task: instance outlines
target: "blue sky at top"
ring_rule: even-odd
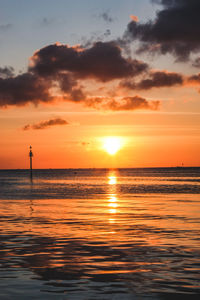
[[[88,39],[94,36],[102,36],[108,28],[112,34],[107,39],[111,39],[122,35],[130,19],[131,14],[137,15],[140,21],[145,21],[153,17],[158,7],[153,5],[150,0],[73,0],[33,0],[0,0],[0,66],[10,65],[14,67],[17,71],[21,70],[25,70],[28,63],[28,58],[38,49],[52,43],[59,42],[72,45],[82,42],[83,38]],[[100,15],[105,12],[114,20],[111,22],[106,22]]]

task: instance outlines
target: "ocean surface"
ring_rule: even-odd
[[[0,170],[0,299],[24,300],[28,299],[78,299],[90,300],[117,299],[200,299],[200,168],[184,168],[129,169],[110,170],[106,169],[92,169],[34,170],[32,183],[29,179],[29,170]]]

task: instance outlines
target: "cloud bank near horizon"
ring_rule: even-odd
[[[80,46],[72,47],[60,44],[55,44],[47,46],[35,52],[30,61],[30,65],[27,72],[14,76],[13,69],[8,67],[0,68],[0,106],[3,107],[15,105],[22,106],[31,103],[36,105],[40,103],[50,103],[56,99],[61,99],[65,101],[70,101],[98,109],[117,110],[154,109],[151,101],[148,106],[148,101],[142,97],[134,96],[126,104],[123,102],[127,102],[124,97],[121,97],[122,104],[113,99],[108,101],[108,94],[103,97],[95,97],[88,94],[83,87],[82,83],[86,80],[91,80],[96,82],[105,84],[112,81],[130,78],[134,78],[149,71],[149,65],[141,60],[123,57],[121,48],[114,42],[98,42],[89,48],[81,48]],[[53,94],[52,89],[57,91],[58,95]]]

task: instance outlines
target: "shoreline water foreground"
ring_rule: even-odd
[[[200,168],[163,168],[155,169],[121,169],[115,170],[99,169],[84,169],[70,170],[34,170],[34,179],[31,185],[26,175],[29,170],[0,170],[0,228],[1,232],[0,267],[1,272],[0,289],[0,299],[106,299],[166,299],[174,297],[182,299],[196,299],[200,293],[199,278],[200,267],[199,263],[200,245],[199,235],[200,223]]]

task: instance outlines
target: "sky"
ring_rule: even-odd
[[[33,168],[80,168],[155,167],[200,166],[200,31],[200,4],[199,0],[79,0],[34,0],[0,0],[0,165],[0,169],[29,168],[29,145],[33,146]]]

